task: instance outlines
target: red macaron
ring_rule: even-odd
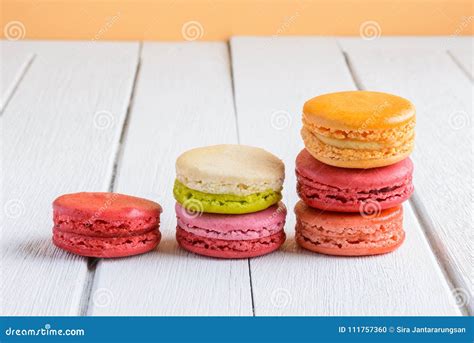
[[[393,207],[399,205],[410,197],[414,189],[412,182],[413,162],[408,158],[389,166],[369,169],[360,169],[340,168],[327,165],[315,159],[307,150],[303,149],[296,158],[297,191],[299,196],[308,206],[323,210],[345,212],[365,212],[374,206],[379,210]]]
[[[60,248],[75,254],[85,256],[107,258],[129,256],[144,253],[156,248],[161,238],[159,230],[161,206],[153,201],[131,196],[116,193],[98,192],[83,192],[63,195],[53,201],[53,243]]]

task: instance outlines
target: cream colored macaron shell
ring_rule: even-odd
[[[229,194],[243,196],[270,190],[281,192],[284,179],[284,165],[282,161],[272,154],[260,148],[242,145],[215,145],[197,148],[185,152],[176,160],[176,177],[179,182],[191,189],[210,194]]]

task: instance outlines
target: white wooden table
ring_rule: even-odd
[[[473,313],[473,115],[473,38],[380,38],[370,41],[353,38],[269,38],[235,37],[228,43],[122,43],[1,41],[1,136],[2,162],[1,313],[5,315],[407,315],[462,315]],[[178,248],[174,239],[175,223],[172,190],[175,158],[183,151],[192,147],[221,143],[239,143],[260,146],[273,152],[285,160],[287,171],[284,200],[291,210],[296,202],[294,160],[303,143],[299,135],[301,110],[304,101],[321,93],[359,88],[391,92],[411,99],[418,109],[415,159],[415,194],[405,206],[406,243],[394,253],[377,257],[345,258],[312,254],[296,247],[293,236],[295,219],[290,209],[286,229],[288,240],[279,252],[248,260],[217,260],[190,254]],[[58,195],[71,192],[108,190],[149,198],[162,203],[162,242],[155,252],[129,258],[106,260],[87,259],[62,252],[51,244],[52,217],[51,202]]]

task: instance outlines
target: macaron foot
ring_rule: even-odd
[[[278,249],[284,243],[286,236],[283,230],[273,235],[261,238],[249,240],[231,240],[213,239],[195,235],[184,230],[178,226],[176,233],[177,240],[180,246],[184,249],[197,254],[211,257],[229,259],[236,259],[256,257],[268,254]]]
[[[158,245],[161,239],[161,233],[157,230],[153,230],[143,234],[125,237],[91,237],[55,230],[53,236],[53,243],[58,247],[69,252],[79,255],[88,257],[107,258],[125,257],[145,253],[154,250]]]
[[[405,237],[405,232],[401,232],[389,241],[376,243],[372,242],[360,242],[356,244],[346,241],[342,244],[337,242],[330,243],[325,240],[315,242],[304,236],[301,232],[297,231],[295,235],[295,238],[298,245],[307,250],[321,254],[337,256],[366,256],[384,254],[392,252],[403,244]],[[352,244],[352,248],[348,246]]]

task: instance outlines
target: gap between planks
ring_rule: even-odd
[[[236,100],[235,87],[233,64],[232,48],[229,39],[226,43],[229,59],[229,70],[231,82],[232,93],[232,97],[234,113],[236,132],[237,140],[237,144],[240,144],[240,135],[238,117],[237,104]],[[252,276],[251,259],[249,258],[247,259],[248,265],[249,282],[250,290],[251,302],[252,310],[252,314],[255,318],[255,305],[253,287]]]
[[[122,157],[124,144],[126,139],[131,112],[135,95],[136,87],[140,72],[143,42],[139,42],[138,55],[137,63],[135,69],[132,87],[128,101],[126,113],[121,130],[119,139],[115,150],[109,185],[108,192],[114,192],[117,169]],[[87,272],[80,302],[79,309],[79,316],[87,316],[91,307],[91,297],[94,286],[95,277],[98,265],[102,259],[89,257],[87,261]]]
[[[0,116],[3,115],[4,111],[7,107],[10,100],[14,95],[20,84],[21,83],[33,62],[37,54],[30,54],[27,59],[22,65],[21,68],[17,74],[10,87],[6,90],[5,95],[5,99],[0,105]]]
[[[438,265],[454,297],[456,289],[461,288],[465,288],[466,285],[459,279],[456,276],[449,264],[442,257],[443,246],[436,236],[433,223],[416,192],[415,191],[408,202],[414,213],[419,224],[422,229],[423,234],[431,249],[436,259]],[[360,90],[366,90],[352,63],[349,54],[338,44],[339,48],[344,56],[344,59],[349,72],[356,87]],[[449,51],[445,52],[450,56],[453,63],[457,65],[468,79],[472,80],[467,72],[454,57]],[[467,304],[458,306],[463,315],[473,315]]]
[[[474,79],[469,72],[464,66],[458,58],[449,50],[445,51],[453,62],[471,82],[474,82]]]

